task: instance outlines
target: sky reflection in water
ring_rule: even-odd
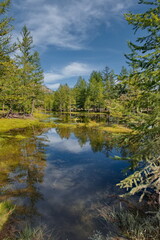
[[[55,229],[61,237],[60,240],[86,240],[98,226],[95,220],[95,210],[100,201],[105,201],[108,205],[114,201],[109,196],[119,193],[120,190],[115,186],[123,177],[122,170],[129,165],[124,161],[115,160],[111,158],[115,155],[121,156],[127,154],[126,150],[118,147],[115,141],[111,138],[110,134],[106,135],[102,132],[86,129],[77,129],[72,130],[64,128],[65,129],[51,129],[43,133],[29,134],[26,139],[19,141],[7,140],[6,143],[12,153],[4,152],[1,157],[3,158],[4,165],[2,169],[3,196],[10,197],[15,200],[18,205],[22,207],[21,212],[32,225],[41,224],[46,224],[49,229]],[[13,151],[13,143],[16,150],[17,151]]]
[[[87,136],[87,140],[84,144],[80,144],[80,140],[74,133],[70,133],[69,137],[62,137],[58,135],[56,129],[52,129],[44,134],[47,138],[47,144],[45,148],[47,156],[47,166],[43,182],[40,187],[40,190],[44,197],[44,201],[39,201],[38,206],[45,222],[53,227],[56,226],[62,228],[62,232],[64,233],[63,239],[71,239],[78,240],[87,239],[87,234],[92,232],[95,224],[92,220],[93,216],[92,211],[95,206],[94,206],[98,200],[108,195],[116,194],[118,190],[115,185],[122,177],[122,169],[128,165],[124,162],[114,160],[107,156],[121,155],[121,149],[112,147],[109,152],[105,150],[105,142],[106,138],[105,135],[101,143],[102,147],[101,151],[92,151],[91,141],[93,140],[89,134],[90,140]],[[94,146],[93,141],[92,144]]]

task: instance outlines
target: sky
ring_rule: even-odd
[[[71,87],[73,87],[77,81],[80,75],[81,76],[88,80],[90,75],[93,70],[99,71],[103,71],[106,66],[118,73],[121,71],[122,66],[127,66],[124,54],[130,52],[126,41],[135,41],[136,37],[132,28],[125,20],[123,14],[129,12],[136,12],[141,11],[142,6],[138,4],[138,0],[13,0],[9,14],[15,19],[13,24],[15,28],[13,35],[15,40],[20,37],[20,33],[23,26],[26,25],[33,36],[34,48],[36,50],[40,53],[41,63],[44,73],[44,84],[50,89],[55,90],[60,86],[58,85],[67,83]]]

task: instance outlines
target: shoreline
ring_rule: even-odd
[[[110,126],[108,126],[104,123],[98,123],[94,121],[90,121],[89,123],[59,123],[49,122],[45,122],[43,121],[49,118],[49,115],[45,114],[43,114],[35,113],[33,116],[25,118],[1,118],[0,121],[0,133],[4,133],[13,130],[24,129],[29,127],[56,128],[82,128],[86,127],[87,128],[96,129],[105,132],[113,133],[118,134],[127,134],[132,133],[132,130],[129,128],[121,124],[114,124]]]

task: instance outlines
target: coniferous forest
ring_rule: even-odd
[[[10,16],[11,0],[2,0],[0,3],[0,116],[2,120],[16,117],[22,118],[22,116],[33,117],[35,111],[39,111],[45,113],[55,112],[66,113],[104,113],[123,122],[125,126],[131,129],[131,133],[121,137],[120,142],[127,146],[131,145],[134,150],[131,155],[127,160],[134,162],[134,170],[116,185],[126,190],[126,195],[131,196],[137,194],[140,201],[146,201],[144,197],[154,196],[154,207],[150,217],[158,219],[154,223],[158,230],[159,229],[160,211],[159,209],[160,205],[160,34],[160,4],[159,0],[139,0],[139,4],[145,5],[146,11],[142,13],[127,13],[123,16],[136,34],[136,42],[128,42],[129,49],[130,53],[125,55],[128,67],[122,66],[120,74],[118,74],[108,66],[102,71],[92,71],[88,80],[80,76],[76,81],[75,87],[70,87],[68,83],[60,85],[56,91],[52,91],[45,86],[43,70],[41,66],[39,53],[34,48],[34,40],[28,27],[24,26],[21,31],[19,40],[13,41],[14,19]],[[127,239],[137,239],[142,240],[155,239],[159,239],[160,233],[157,229],[156,235],[152,238],[153,229],[147,230],[145,237],[133,238],[129,235]],[[92,239],[97,240],[107,239],[96,233]],[[37,239],[35,238],[24,238],[27,239]],[[1,207],[0,209],[0,218],[1,216]]]

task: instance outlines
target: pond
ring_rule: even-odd
[[[113,206],[115,202],[114,196],[120,194],[121,190],[116,185],[124,176],[123,170],[127,168],[130,164],[125,160],[115,160],[113,156],[118,156],[125,157],[129,155],[129,150],[118,145],[116,138],[109,133],[87,128],[77,128],[71,129],[66,127],[66,128],[39,129],[33,128],[10,132],[3,136],[4,140],[1,143],[2,149],[0,155],[0,185],[1,189],[0,200],[12,199],[17,206],[17,213],[22,221],[28,223],[33,226],[44,225],[57,236],[61,240],[86,240],[95,230],[99,228],[99,221],[96,220],[96,210],[100,202]]]

